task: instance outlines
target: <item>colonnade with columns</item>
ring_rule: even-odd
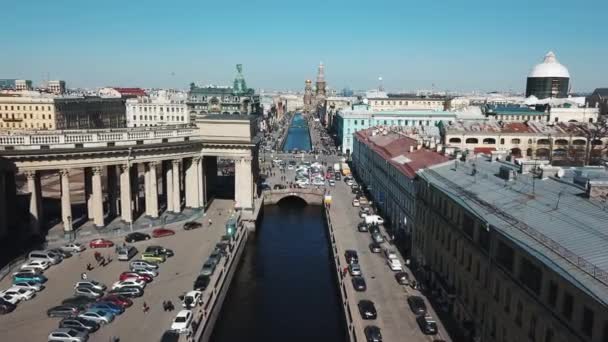
[[[142,161],[134,160],[108,165],[96,165],[84,168],[84,193],[87,218],[96,226],[101,228],[108,222],[108,218],[119,217],[124,223],[132,223],[142,214],[154,219],[159,217],[163,210],[173,213],[179,213],[185,208],[203,208],[208,200],[208,182],[212,179],[207,172],[217,172],[215,157],[198,155],[190,157],[165,160]],[[253,210],[254,187],[251,157],[235,157],[235,209]],[[39,170],[23,170],[27,181],[26,186],[29,193],[29,211],[30,229],[32,233],[40,233],[44,220],[44,211],[42,205],[42,190]],[[58,169],[60,189],[61,217],[66,234],[74,230],[74,219],[72,211],[72,194],[70,190],[70,174],[83,167],[66,168]],[[7,196],[0,196],[0,218],[5,221],[8,215],[3,215],[9,208]],[[10,192],[10,184],[7,188],[8,177],[4,176],[0,178],[0,193]],[[0,221],[0,238],[3,232],[8,223]],[[102,179],[105,174],[105,185]]]

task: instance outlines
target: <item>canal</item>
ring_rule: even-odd
[[[296,113],[292,121],[288,130],[288,134],[285,140],[283,147],[283,152],[288,152],[296,149],[299,151],[310,151],[312,147],[311,142],[309,130],[308,123],[301,113]]]

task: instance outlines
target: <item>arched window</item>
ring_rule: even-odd
[[[450,138],[449,141],[449,143],[461,143],[461,139],[459,138]]]
[[[521,142],[521,140],[516,138],[515,138],[511,140],[511,143],[514,144],[520,144]]]
[[[478,143],[478,139],[476,138],[467,138],[466,141],[467,144],[476,144]]]
[[[484,139],[483,140],[483,144],[495,144],[496,142],[497,141],[493,138],[486,138]]]

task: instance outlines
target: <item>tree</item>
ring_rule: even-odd
[[[596,123],[587,125],[583,130],[587,139],[587,142],[585,150],[585,165],[598,164],[602,157],[608,150],[608,121],[606,117],[601,117]]]

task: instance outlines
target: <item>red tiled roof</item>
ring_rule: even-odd
[[[489,154],[492,152],[496,150],[496,148],[492,147],[475,147],[473,151],[475,155],[476,154],[482,153],[485,154]]]
[[[416,139],[400,134],[391,132],[386,135],[379,134],[377,135],[372,135],[373,128],[359,131],[355,133],[355,138],[362,142],[385,160],[392,164],[397,169],[409,178],[414,178],[417,171],[426,167],[442,163],[449,160],[449,158],[437,152],[423,148],[416,150],[418,143]],[[400,155],[410,160],[405,163],[400,163],[391,159],[399,157]],[[415,148],[410,153],[410,147]]]
[[[120,93],[121,95],[126,96],[124,95],[137,96],[147,96],[146,91],[140,88],[124,88],[114,87],[113,89]]]

